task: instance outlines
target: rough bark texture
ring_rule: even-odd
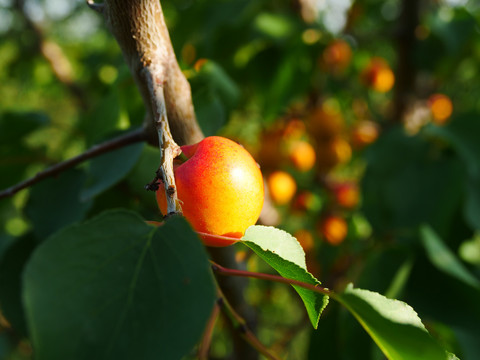
[[[180,145],[198,142],[204,137],[196,119],[192,102],[190,85],[182,73],[175,56],[164,19],[162,10],[159,2],[150,0],[106,0],[103,12],[108,26],[118,42],[146,105],[149,117],[145,124],[150,135],[149,141],[154,144],[158,143],[157,131],[152,116],[155,120],[155,112],[153,108],[152,99],[145,76],[145,72],[149,71],[155,82],[162,87],[165,98],[165,104],[169,119],[170,129],[175,142]]]

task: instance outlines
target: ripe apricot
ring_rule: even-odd
[[[350,45],[345,41],[341,39],[336,39],[327,46],[323,53],[323,60],[328,70],[332,71],[334,73],[339,73],[345,70],[350,63],[352,56],[352,51]]]
[[[310,143],[306,141],[300,140],[301,141],[296,141],[290,145],[289,153],[288,155],[289,159],[297,170],[304,172],[311,170],[315,164],[316,159],[316,155],[315,151],[313,147]]]
[[[208,234],[203,237],[204,244],[210,246],[225,246],[233,243],[242,236],[248,227],[255,224],[260,214],[263,205],[264,193],[262,174],[257,164],[250,154],[240,145],[228,139],[217,136],[211,136],[204,139],[198,143],[193,145],[182,146],[182,152],[188,160],[176,166],[174,170],[177,193],[178,197],[181,202],[183,214],[197,232]],[[156,193],[158,205],[164,215],[167,210],[165,192],[162,186]],[[229,237],[233,239],[223,238],[217,236]]]
[[[435,124],[439,125],[443,125],[448,119],[451,115],[453,111],[453,106],[452,102],[449,97],[443,94],[435,94],[430,97],[428,102],[432,116],[432,120]]]
[[[348,226],[345,220],[341,217],[334,215],[328,215],[320,224],[320,230],[321,234],[326,241],[332,245],[338,245],[342,243],[346,237],[348,232]]]
[[[379,135],[379,129],[378,125],[374,122],[369,120],[361,120],[353,126],[352,130],[351,135],[352,144],[357,148],[361,148],[366,146],[376,141]]]
[[[335,197],[336,203],[342,207],[347,209],[351,209],[357,206],[359,202],[360,196],[360,192],[358,186],[353,182],[346,182],[332,185],[332,189]]]
[[[291,200],[294,195],[296,191],[297,187],[296,183],[293,177],[287,172],[278,170],[270,174],[267,179],[267,183],[270,195],[274,203],[278,205],[282,205],[287,204]]]
[[[395,82],[395,76],[389,65],[385,59],[378,57],[374,57],[362,72],[361,76],[364,82],[374,90],[383,93],[387,92],[391,90]]]

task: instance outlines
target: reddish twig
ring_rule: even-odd
[[[210,347],[213,331],[220,311],[220,307],[219,302],[224,301],[220,297],[215,304],[209,319],[201,341],[198,350],[198,360],[208,360],[208,355]]]
[[[278,275],[274,275],[262,273],[254,272],[232,269],[225,268],[217,264],[212,262],[212,270],[216,273],[221,275],[243,277],[254,278],[282,283],[302,287],[328,296],[332,296],[335,294],[327,288],[322,287],[318,285],[314,285],[306,283],[293,279],[289,279]]]
[[[46,178],[55,176],[62,172],[79,164],[87,160],[103,154],[131,144],[139,142],[146,141],[147,135],[144,129],[141,128],[94,146],[80,155],[60,163],[54,165],[38,173],[33,177],[17,184],[0,192],[0,199],[12,196],[18,192],[35,184]]]

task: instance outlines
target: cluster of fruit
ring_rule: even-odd
[[[360,79],[366,86],[375,91],[381,93],[385,93],[389,91],[393,88],[395,81],[395,75],[387,60],[381,57],[376,56],[369,59],[362,67],[360,74]],[[344,74],[350,65],[352,60],[352,49],[348,42],[342,39],[335,39],[326,46],[319,61],[322,69],[326,72],[336,75],[340,75]]]
[[[372,120],[360,120],[348,125],[335,101],[327,99],[301,117],[293,117],[277,121],[262,133],[258,150],[255,156],[260,165],[266,180],[266,191],[280,215],[276,225],[281,224],[299,240],[306,252],[314,251],[316,238],[334,246],[341,244],[347,238],[349,225],[347,219],[357,208],[361,197],[356,176],[346,177],[342,169],[350,167],[354,154],[375,141],[379,135],[380,127]]]

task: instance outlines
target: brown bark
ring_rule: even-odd
[[[204,137],[196,119],[192,103],[190,85],[183,74],[176,59],[159,1],[145,0],[106,0],[103,11],[107,25],[117,40],[146,105],[148,117],[145,125],[150,135],[149,141],[156,144],[158,140],[155,126],[156,110],[146,78],[148,73],[156,84],[162,87],[165,99],[165,105],[173,138],[180,145],[198,142]]]

